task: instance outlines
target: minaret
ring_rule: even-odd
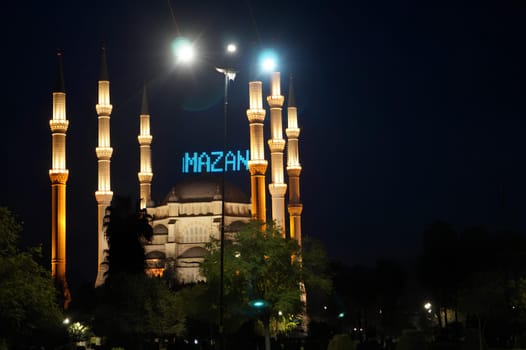
[[[290,238],[296,240],[301,248],[301,221],[302,205],[300,199],[300,174],[302,169],[299,160],[299,151],[298,142],[300,131],[297,121],[297,111],[293,87],[293,80],[291,75],[289,85],[289,94],[287,111],[288,121],[286,131],[288,145],[287,150],[287,171],[289,183],[289,195],[288,210],[290,222]],[[300,315],[300,328],[306,333],[308,329],[309,318],[305,307]],[[304,305],[307,306],[307,299],[305,286],[302,281],[299,286],[301,293],[300,298]]]
[[[286,234],[285,221],[285,194],[287,189],[287,185],[284,180],[284,166],[283,155],[286,143],[283,138],[282,121],[282,109],[284,98],[280,92],[280,72],[273,72],[271,75],[271,94],[266,98],[270,108],[270,138],[268,141],[271,157],[271,169],[272,181],[269,185],[269,190],[272,200],[272,218],[281,231],[284,238]]]
[[[288,124],[285,132],[288,140],[287,155],[287,171],[289,186],[289,195],[288,210],[290,222],[290,238],[297,240],[301,247],[301,222],[302,204],[300,200],[300,175],[302,168],[299,161],[299,151],[298,142],[300,131],[297,121],[297,109],[295,103],[295,98],[293,88],[293,80],[291,75],[289,86],[289,93],[287,113],[288,117]]]
[[[148,109],[146,85],[143,90],[140,117],[140,133],[138,136],[138,140],[140,147],[140,170],[138,174],[138,177],[140,185],[140,208],[144,209],[151,204],[151,183],[153,176],[151,161],[151,150],[152,136],[150,133],[150,115]]]
[[[56,286],[60,290],[63,300],[63,305],[64,309],[68,308],[71,298],[66,278],[66,185],[68,178],[69,172],[66,166],[66,133],[68,128],[69,122],[66,118],[66,96],[64,82],[62,63],[62,55],[59,51],[57,54],[57,77],[56,86],[53,92],[52,118],[49,123],[52,135],[52,167],[49,171],[49,175],[51,183],[52,201],[51,209],[52,211],[52,221],[51,266],[52,278]]]
[[[264,157],[264,130],[263,130],[265,115],[265,111],[262,106],[262,81],[253,81],[249,83],[249,108],[246,112],[250,127],[250,159],[248,162],[249,170],[251,177],[251,189],[252,215],[253,219],[266,222],[266,202],[265,175],[268,164]]]
[[[111,191],[110,172],[110,163],[113,150],[110,144],[110,116],[112,109],[110,102],[110,85],[107,68],[105,47],[102,47],[101,54],[101,58],[100,75],[98,83],[98,103],[96,106],[96,111],[98,115],[98,147],[96,147],[96,153],[98,160],[98,189],[95,193],[98,206],[98,271],[95,286],[97,287],[104,283],[107,267],[104,263],[108,244],[105,238],[103,223],[106,209],[111,203],[113,192]]]

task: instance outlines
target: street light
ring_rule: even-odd
[[[228,96],[228,91],[229,81],[234,80],[236,76],[236,71],[232,68],[227,66],[225,67],[215,67],[216,71],[224,75],[224,97],[223,130],[223,143],[222,148],[224,163],[221,181],[222,198],[221,219],[220,242],[220,285],[219,308],[219,327],[220,349],[224,349],[224,336],[223,332],[224,310],[224,247],[225,225],[225,190],[226,152],[227,126]],[[172,51],[178,63],[187,64],[193,61],[195,57],[195,49],[193,44],[185,38],[179,37],[172,42]],[[237,50],[236,45],[230,42],[226,47],[226,54],[233,55]]]
[[[177,60],[177,63],[182,63],[184,64],[193,61],[195,55],[195,51],[194,46],[188,39],[181,37],[175,39],[172,43],[172,50]]]
[[[216,67],[216,71],[224,75],[224,98],[223,121],[223,145],[222,149],[224,162],[222,173],[221,182],[222,199],[221,218],[220,247],[220,280],[219,315],[219,327],[220,349],[224,349],[224,336],[223,332],[224,310],[224,247],[225,225],[225,190],[226,152],[227,128],[228,102],[228,91],[229,81],[235,79],[236,75],[236,71],[230,67]],[[234,44],[229,44],[226,49],[227,53],[231,54],[235,53],[237,49]]]

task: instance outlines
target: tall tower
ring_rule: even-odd
[[[140,133],[138,136],[138,142],[140,146],[140,170],[138,174],[138,177],[140,185],[140,208],[144,209],[151,204],[151,183],[153,176],[151,161],[151,150],[152,136],[150,133],[150,117],[148,107],[146,91],[146,87],[144,87],[142,97],[140,117]]]
[[[269,185],[269,190],[272,200],[272,217],[281,231],[284,238],[286,234],[285,219],[285,194],[287,189],[287,185],[284,180],[284,168],[283,155],[286,143],[283,138],[282,121],[282,109],[284,98],[280,92],[280,72],[273,72],[271,75],[271,94],[266,98],[270,108],[270,138],[268,141],[271,157],[271,169],[272,181]]]
[[[288,210],[290,222],[290,239],[296,239],[300,248],[302,243],[301,220],[301,215],[303,207],[300,198],[300,175],[302,168],[299,161],[299,148],[298,144],[300,132],[297,121],[297,110],[295,100],[293,85],[293,79],[291,75],[289,85],[289,94],[287,112],[288,120],[287,127],[285,131],[288,139],[287,156],[287,171],[289,183],[289,195]],[[305,334],[308,332],[308,325],[310,321],[305,307],[300,315],[300,327]],[[304,306],[308,305],[305,285],[302,281],[299,286],[301,293],[300,298]]]
[[[55,88],[53,92],[52,118],[49,123],[52,135],[52,167],[49,171],[49,175],[51,183],[52,201],[52,223],[51,264],[52,278],[56,286],[60,290],[63,300],[63,305],[64,309],[68,308],[71,298],[66,278],[66,185],[68,178],[69,172],[66,166],[66,133],[68,128],[69,122],[66,118],[66,96],[64,82],[62,63],[62,55],[59,51],[57,54],[57,78]]]
[[[299,148],[298,143],[300,132],[297,121],[297,111],[293,87],[293,80],[291,75],[289,86],[289,93],[287,113],[288,117],[288,124],[285,132],[288,140],[287,155],[287,171],[289,183],[289,195],[288,210],[290,222],[290,235],[291,239],[296,239],[301,247],[301,215],[303,206],[300,200],[300,175],[302,168],[299,159]]]
[[[98,271],[95,286],[97,287],[104,283],[107,267],[104,263],[108,244],[103,231],[103,224],[106,208],[110,206],[113,195],[111,190],[110,173],[110,163],[113,150],[110,144],[110,117],[112,109],[110,102],[110,84],[108,74],[106,59],[106,50],[102,46],[101,57],[100,75],[98,83],[98,103],[96,106],[96,111],[98,115],[98,147],[96,147],[96,153],[98,160],[98,189],[95,193],[98,206]]]
[[[250,159],[248,162],[249,170],[251,177],[251,187],[252,217],[256,220],[266,222],[266,202],[265,175],[268,164],[264,157],[264,127],[265,111],[262,106],[262,81],[253,81],[249,83],[249,108],[246,112],[250,127]]]

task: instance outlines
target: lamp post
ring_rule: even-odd
[[[219,305],[219,335],[220,349],[224,349],[224,287],[224,249],[225,227],[225,185],[226,157],[227,124],[228,106],[228,93],[229,81],[235,79],[236,75],[236,71],[230,67],[215,67],[216,71],[224,75],[224,97],[223,120],[223,143],[222,148],[224,163],[222,172],[221,183],[222,198],[221,211],[220,244],[220,282]],[[172,47],[178,62],[184,64],[193,60],[195,56],[193,45],[187,40],[183,38],[179,38],[174,41]],[[227,45],[226,50],[227,55],[233,55],[237,50],[236,46],[232,43]]]
[[[230,67],[222,68],[216,67],[216,71],[224,75],[224,97],[223,120],[223,143],[222,148],[224,163],[222,172],[221,183],[222,198],[221,217],[220,244],[220,282],[219,305],[219,332],[220,350],[224,349],[224,335],[223,331],[224,327],[224,258],[225,219],[225,182],[226,160],[227,121],[228,109],[228,93],[229,81],[235,79],[236,71]],[[227,47],[227,53],[232,54],[236,51],[236,46],[230,43]]]

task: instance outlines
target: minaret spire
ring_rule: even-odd
[[[110,117],[112,110],[112,106],[110,102],[110,84],[108,74],[106,59],[106,49],[102,45],[101,54],[101,62],[99,79],[98,84],[98,102],[96,105],[96,111],[98,115],[98,145],[96,148],[96,153],[98,160],[98,189],[95,193],[98,206],[98,270],[95,285],[97,287],[104,283],[107,269],[105,262],[106,253],[108,248],[108,244],[105,238],[103,223],[107,207],[111,205],[113,194],[111,190],[110,164],[113,150],[110,143]]]
[[[60,290],[63,300],[63,308],[67,309],[71,300],[71,297],[66,278],[66,185],[68,178],[69,172],[66,166],[66,133],[68,128],[69,122],[66,118],[66,97],[62,64],[62,54],[59,50],[57,53],[57,76],[56,85],[53,93],[52,118],[49,123],[52,135],[52,167],[49,171],[49,175],[51,183],[52,201],[52,223],[51,266],[52,278],[56,286]]]
[[[297,240],[301,247],[301,220],[302,206],[300,198],[300,175],[302,168],[299,159],[299,148],[298,144],[300,132],[297,120],[297,110],[295,100],[293,85],[293,79],[291,75],[289,86],[289,93],[287,113],[288,117],[288,124],[285,132],[288,138],[287,157],[287,171],[289,182],[289,195],[288,210],[290,222],[290,237]]]
[[[140,117],[140,132],[138,136],[138,140],[140,147],[140,170],[138,174],[138,177],[140,185],[140,208],[143,209],[150,205],[151,205],[151,183],[153,176],[151,161],[151,150],[152,136],[150,133],[150,115],[148,109],[148,103],[147,99],[146,86],[143,87],[142,99]]]
[[[99,81],[109,81],[109,77],[107,65],[106,52],[105,46],[106,45],[102,44],[101,51],[100,69],[99,76]]]
[[[284,180],[284,167],[283,156],[286,143],[283,138],[282,121],[282,109],[284,98],[281,94],[280,89],[280,72],[273,72],[271,75],[271,94],[266,98],[270,108],[270,129],[271,135],[268,141],[271,157],[271,169],[272,181],[269,185],[269,189],[272,199],[272,217],[281,231],[284,238],[286,234],[285,221],[285,196],[287,189],[287,185]]]
[[[248,162],[249,170],[251,177],[251,191],[252,213],[253,219],[266,223],[266,202],[265,175],[268,164],[264,157],[264,132],[263,128],[266,111],[262,107],[262,81],[251,81],[249,84],[249,108],[246,112],[250,127],[250,159]]]

